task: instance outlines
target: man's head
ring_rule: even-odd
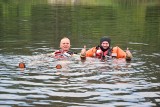
[[[110,48],[111,40],[109,37],[102,37],[100,40],[100,46],[104,49],[108,49],[109,46]]]
[[[60,44],[60,48],[64,51],[69,51],[70,47],[70,42],[69,38],[65,37],[61,39]]]

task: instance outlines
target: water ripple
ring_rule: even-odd
[[[85,63],[78,60],[64,61],[58,61],[47,57],[43,55],[37,56],[0,56],[1,67],[0,68],[0,104],[3,105],[7,105],[28,106],[43,105],[45,106],[54,104],[57,105],[62,104],[68,106],[72,105],[79,106],[106,106],[106,104],[112,106],[149,106],[155,106],[155,104],[150,101],[155,101],[160,102],[158,99],[160,99],[160,94],[159,90],[160,88],[160,84],[156,82],[157,77],[149,76],[154,74],[148,71],[152,69],[159,69],[159,65],[153,64],[151,68],[145,65],[146,63],[145,61],[135,60],[136,62],[127,63],[122,60],[117,60],[106,62],[101,62],[96,59],[88,59]],[[22,60],[26,63],[26,68],[22,69],[18,68],[18,62]],[[58,64],[62,64],[62,69],[57,69],[54,67]]]

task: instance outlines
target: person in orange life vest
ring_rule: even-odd
[[[82,58],[87,57],[95,57],[101,59],[105,59],[106,56],[110,56],[118,58],[124,58],[129,61],[130,59],[131,61],[132,55],[131,53],[127,48],[126,52],[122,50],[122,49],[117,46],[112,48],[110,45],[111,43],[111,39],[107,37],[102,37],[100,40],[100,47],[99,45],[96,47],[94,47],[86,51],[86,46],[84,46],[84,47],[81,51],[80,57]]]
[[[70,45],[71,47],[70,43],[70,39],[66,37],[63,37],[60,42],[60,50],[56,50],[54,53],[53,52],[51,56],[55,58],[66,58],[71,57],[74,53],[70,51]]]

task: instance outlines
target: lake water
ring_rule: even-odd
[[[156,107],[160,106],[160,42],[160,0],[35,0],[1,0],[0,3],[0,106],[6,107],[29,106],[39,106],[68,107],[113,107]],[[125,50],[128,46],[134,57],[130,63],[126,62],[122,59],[116,60],[107,60],[106,62],[102,62],[97,59],[88,58],[86,62],[81,62],[78,56],[69,60],[57,60],[45,56],[45,54],[52,52],[56,49],[59,49],[59,40],[65,36],[71,38],[71,50],[79,53],[85,44],[88,49],[99,44],[99,39],[103,36],[109,36],[112,40],[112,46],[118,46]],[[26,68],[22,69],[18,68],[18,64],[22,61],[26,62]],[[55,68],[57,64],[62,64],[62,69],[57,69]]]

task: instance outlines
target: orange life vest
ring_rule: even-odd
[[[97,51],[96,49],[95,56],[98,58],[103,59],[107,56],[111,56],[111,50],[113,49],[110,48],[105,51],[102,51],[100,47],[96,47]]]
[[[107,52],[104,52],[103,55],[107,56],[105,55],[109,56],[112,56],[118,58],[126,58],[126,54],[122,49],[117,46],[116,47],[110,48],[111,49]],[[86,57],[98,57],[98,55],[100,59],[101,57],[100,58],[100,54],[97,54],[102,52],[100,51],[99,48],[94,47],[90,49],[86,52]]]

